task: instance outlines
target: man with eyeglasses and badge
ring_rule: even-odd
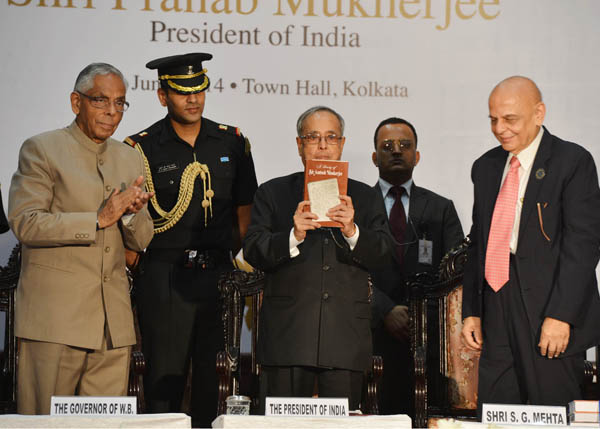
[[[202,64],[213,56],[205,53],[192,53],[157,59],[145,64],[148,69],[157,70],[161,86],[157,92],[160,103],[167,108],[167,116],[143,131],[127,138],[127,142],[142,154],[146,165],[147,189],[156,193],[149,204],[155,235],[139,265],[135,285],[136,302],[138,307],[143,349],[148,365],[144,381],[145,396],[148,413],[180,412],[191,356],[192,376],[191,414],[194,426],[209,427],[217,412],[217,393],[216,353],[223,348],[223,329],[217,284],[220,273],[233,269],[230,251],[240,244],[249,224],[251,204],[257,184],[249,143],[237,128],[216,123],[202,116],[209,79]],[[129,253],[129,262],[135,264],[137,255]]]
[[[417,134],[413,125],[404,119],[392,117],[384,120],[377,126],[374,136],[375,149],[371,159],[380,172],[375,189],[383,198],[392,234],[396,242],[395,251],[395,263],[382,270],[371,273],[374,285],[373,326],[374,352],[384,358],[384,371],[380,392],[380,413],[385,414],[409,414],[414,417],[414,387],[411,370],[414,366],[410,353],[408,303],[403,281],[415,273],[428,272],[436,275],[442,258],[449,251],[460,244],[464,237],[460,221],[452,201],[424,188],[415,185],[412,178],[413,170],[421,158],[417,146]],[[430,338],[437,338],[437,308],[429,308],[428,313]]]
[[[310,202],[303,201],[304,173],[300,172],[273,179],[261,185],[255,195],[250,226],[244,242],[244,256],[253,266],[266,272],[266,282],[261,310],[257,357],[261,367],[261,400],[263,408],[265,396],[312,397],[316,381],[319,397],[348,397],[350,409],[357,409],[360,403],[363,372],[371,367],[370,294],[367,271],[381,268],[391,263],[392,243],[385,214],[375,191],[365,184],[348,179],[347,196],[340,196],[340,203],[329,210],[327,216],[344,225],[340,228],[324,228],[315,220],[318,216],[310,211]],[[303,113],[297,121],[297,148],[303,163],[311,159],[340,160],[345,142],[343,117],[326,106],[316,106]]]
[[[9,198],[8,218],[11,228],[22,246],[21,269],[16,299],[15,334],[19,339],[19,356],[17,380],[17,411],[21,414],[49,414],[51,396],[114,396],[127,394],[128,377],[131,347],[136,341],[124,256],[125,247],[140,252],[152,239],[152,222],[145,205],[152,194],[142,191],[143,175],[142,157],[134,150],[111,138],[129,105],[126,99],[126,82],[121,72],[109,64],[95,63],[84,68],[78,76],[69,100],[76,118],[68,127],[31,137],[21,146],[18,168],[12,179]]]

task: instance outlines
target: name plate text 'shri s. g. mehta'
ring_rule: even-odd
[[[482,408],[482,423],[491,424],[514,425],[567,425],[566,411],[566,407],[558,406],[524,405],[502,404],[484,404]]]

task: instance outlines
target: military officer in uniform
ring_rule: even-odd
[[[232,269],[231,254],[246,232],[250,218],[250,210],[257,184],[249,143],[237,128],[218,124],[202,116],[209,79],[201,63],[213,58],[209,53],[194,53],[157,59],[145,65],[150,69],[157,69],[161,86],[157,92],[160,103],[168,109],[167,116],[139,133],[126,138],[126,142],[139,150],[145,161],[148,189],[157,193],[148,205],[153,218],[155,235],[138,266],[139,273],[136,279],[136,295],[144,353],[148,366],[144,381],[145,395],[148,412],[179,412],[191,358],[192,372],[191,412],[194,426],[209,427],[217,412],[217,377],[215,369],[215,355],[223,346],[223,333],[217,283],[220,273]],[[135,264],[138,255],[128,254],[128,262]]]

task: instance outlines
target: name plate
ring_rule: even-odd
[[[136,397],[130,396],[106,397],[80,396],[51,396],[51,407],[50,414],[55,415],[66,416],[75,415],[79,416],[83,415],[88,416],[112,416],[133,415],[137,414],[137,408]]]
[[[300,397],[296,398],[282,397],[266,397],[265,416],[282,416],[305,417],[347,417],[349,414],[347,398],[308,398]]]
[[[522,425],[567,425],[566,411],[566,407],[558,406],[524,405],[500,404],[486,404],[484,403],[482,407],[482,423],[491,424]]]

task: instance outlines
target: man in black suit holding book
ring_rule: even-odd
[[[310,202],[303,201],[304,173],[300,172],[271,180],[260,186],[255,196],[250,225],[244,244],[244,256],[253,266],[267,273],[259,330],[258,359],[262,366],[261,383],[261,401],[265,396],[312,397],[316,379],[319,397],[348,397],[351,410],[359,407],[363,372],[370,367],[372,351],[370,325],[370,291],[367,272],[391,263],[392,244],[385,213],[374,189],[365,184],[349,179],[347,196],[340,196],[340,203],[329,210],[327,216],[341,224],[341,228],[324,228],[316,221],[317,216],[310,211]],[[316,106],[303,113],[297,121],[297,147],[304,165],[310,159],[340,160],[345,141],[343,117],[328,107]]]

